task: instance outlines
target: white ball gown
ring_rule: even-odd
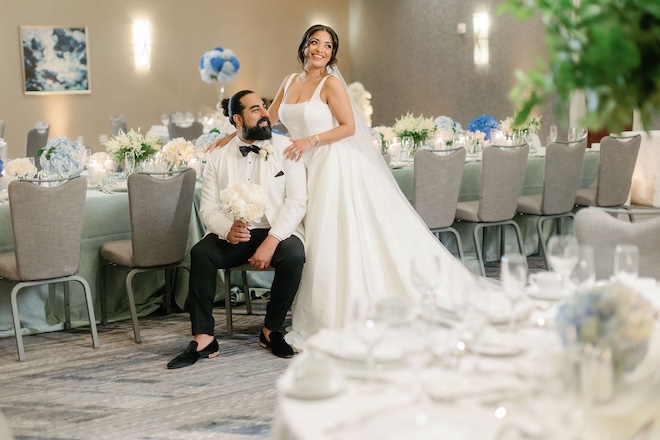
[[[299,351],[309,337],[323,328],[338,328],[349,322],[356,307],[363,309],[386,297],[402,297],[416,303],[427,288],[433,288],[437,295],[449,294],[468,288],[478,288],[478,279],[434,237],[403,195],[387,167],[379,163],[362,148],[355,148],[353,137],[335,143],[312,148],[303,156],[307,168],[308,206],[305,220],[306,261],[300,286],[293,307],[292,328],[284,338]],[[333,129],[337,123],[330,109],[319,97],[325,79],[320,83],[309,102],[279,105],[279,117],[293,138],[304,138]],[[380,153],[370,145],[381,163]],[[293,76],[286,85],[285,93]]]

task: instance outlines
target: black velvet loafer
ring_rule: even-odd
[[[197,352],[198,343],[195,341],[191,341],[185,351],[176,357],[167,364],[167,369],[176,369],[191,366],[201,358],[216,358],[219,354],[219,344],[215,338],[208,346]]]
[[[263,331],[260,334],[260,340],[259,344],[260,346],[269,350],[276,356],[283,358],[290,358],[294,356],[294,352],[291,346],[287,344],[281,332],[277,331],[270,332],[270,341],[267,341]]]

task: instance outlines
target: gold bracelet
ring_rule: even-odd
[[[316,146],[320,145],[320,142],[318,134],[315,135],[316,139]]]
[[[309,142],[311,147],[315,146],[314,145],[311,139],[311,136],[307,138],[308,142]]]

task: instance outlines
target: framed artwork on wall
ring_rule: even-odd
[[[28,95],[53,94],[90,94],[89,57],[88,33],[86,27],[23,26],[19,26],[20,35],[24,93]]]

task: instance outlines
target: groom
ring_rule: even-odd
[[[263,328],[260,334],[260,345],[279,357],[288,358],[293,356],[293,350],[285,341],[280,331],[298,288],[305,259],[303,242],[304,232],[302,222],[307,204],[306,173],[303,163],[284,159],[283,150],[292,143],[284,136],[272,134],[269,116],[262,99],[252,91],[244,90],[223,101],[224,114],[237,129],[237,135],[224,148],[216,149],[209,155],[204,174],[200,212],[208,234],[192,248],[189,293],[190,314],[194,338],[185,351],[168,363],[168,369],[175,369],[190,366],[201,358],[213,358],[219,355],[219,346],[214,334],[213,303],[216,291],[216,273],[219,268],[233,267],[249,262],[254,268],[263,269],[271,266],[276,269]],[[236,220],[220,208],[220,191],[237,182],[258,184],[265,188],[268,196],[262,220],[247,224]]]

